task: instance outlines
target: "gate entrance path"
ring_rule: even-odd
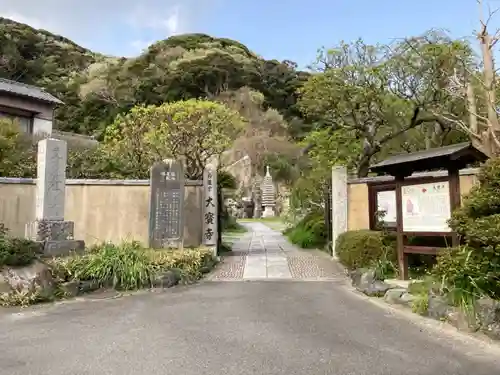
[[[227,255],[222,256],[221,263],[208,279],[214,281],[277,280],[331,281],[345,278],[342,268],[331,260],[328,254],[315,250],[303,250],[288,242],[286,238],[279,232],[260,222],[247,222],[242,224],[249,230],[236,240],[232,246],[233,251]]]

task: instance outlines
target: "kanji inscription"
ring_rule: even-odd
[[[150,231],[149,235],[150,247],[154,248],[179,247],[183,239],[183,228],[184,179],[182,165],[177,162],[170,163],[158,162],[151,168],[150,183],[151,194],[150,209]]]
[[[218,241],[217,214],[218,200],[217,189],[217,173],[216,166],[212,165],[209,165],[205,168],[203,181],[204,189],[203,219],[203,243],[207,246],[216,246]]]

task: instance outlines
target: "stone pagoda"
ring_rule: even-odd
[[[266,168],[266,174],[261,185],[261,189],[262,205],[264,209],[262,217],[275,217],[275,207],[276,203],[275,192],[275,188],[272,177],[270,174],[269,165]]]

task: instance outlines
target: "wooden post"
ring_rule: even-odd
[[[407,258],[404,252],[403,220],[403,213],[402,190],[402,186],[404,181],[404,177],[400,176],[396,176],[395,180],[396,184],[395,194],[396,196],[396,203],[397,219],[396,223],[397,235],[397,249],[398,261],[400,276],[401,280],[408,280],[408,267]]]
[[[454,167],[448,169],[449,179],[450,208],[451,214],[456,209],[460,207],[461,203],[460,184],[459,169]],[[459,239],[457,233],[453,232],[452,235],[452,246],[454,247],[459,246]]]

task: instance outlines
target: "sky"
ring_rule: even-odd
[[[294,0],[83,0],[0,0],[0,16],[18,21],[62,35],[91,50],[111,55],[136,56],[151,43],[177,34],[197,32],[238,40],[266,59],[291,60],[304,67],[313,62],[320,47],[332,48],[341,41],[351,41],[361,38],[368,43],[388,43],[408,36],[419,35],[430,29],[442,29],[455,38],[472,38],[479,25],[479,12],[476,0],[316,0],[312,1]],[[500,10],[490,21],[492,32],[500,23]],[[500,8],[500,0],[483,0],[493,9]]]

